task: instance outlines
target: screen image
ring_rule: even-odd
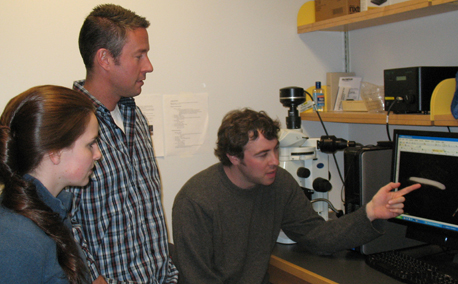
[[[458,134],[426,132],[419,132],[399,131],[395,134],[394,173],[394,180],[401,183],[401,188],[417,183],[422,184],[421,188],[407,194],[404,209],[405,214],[398,216],[397,219],[438,228],[455,232],[458,232]]]

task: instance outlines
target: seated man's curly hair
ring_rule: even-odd
[[[257,139],[260,132],[267,140],[278,139],[278,133],[280,129],[280,122],[277,120],[273,120],[263,111],[257,112],[248,108],[231,111],[224,116],[222,123],[218,131],[218,138],[216,148],[214,152],[224,166],[229,166],[232,164],[226,154],[243,159],[244,155],[244,147],[249,141]]]

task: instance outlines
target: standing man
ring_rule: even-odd
[[[212,283],[240,284],[269,283],[267,272],[270,257],[281,228],[292,239],[315,253],[330,253],[361,245],[381,235],[379,219],[388,219],[403,213],[404,195],[420,186],[415,185],[396,192],[390,192],[401,184],[391,183],[381,188],[368,204],[355,212],[344,216],[336,220],[327,222],[317,214],[294,178],[285,170],[279,167],[279,143],[278,139],[279,121],[274,121],[263,112],[258,112],[248,109],[231,111],[224,117],[218,132],[218,139],[215,154],[221,162],[197,174],[186,183],[176,197],[173,208],[174,260],[180,272],[180,283]]]
[[[134,97],[140,94],[147,73],[153,72],[153,67],[148,57],[149,43],[147,29],[149,22],[133,12],[116,5],[108,4],[98,6],[91,12],[84,22],[79,35],[79,47],[87,72],[85,80],[74,82],[74,89],[87,95],[94,103],[99,124],[99,134],[98,145],[104,156],[97,165],[90,185],[85,188],[68,188],[75,196],[72,218],[75,238],[85,251],[92,278],[97,283],[162,283],[176,283],[178,273],[169,256],[167,231],[161,199],[161,184],[147,121],[135,103]]]

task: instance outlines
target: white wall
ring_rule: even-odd
[[[310,87],[317,80],[324,81],[326,71],[344,71],[342,33],[316,33],[300,35],[296,34],[296,15],[305,0],[274,1],[270,0],[230,1],[203,0],[189,1],[172,0],[162,1],[119,0],[114,2],[145,16],[151,23],[149,33],[151,49],[150,56],[155,71],[148,75],[142,93],[177,94],[182,92],[209,93],[210,122],[208,132],[213,142],[207,145],[206,153],[187,158],[177,157],[158,158],[163,184],[163,200],[169,225],[171,229],[171,209],[174,197],[186,180],[199,171],[217,162],[212,153],[217,129],[224,114],[233,108],[246,107],[266,111],[273,117],[279,117],[283,124],[288,111],[280,104],[278,93],[280,88],[290,86]],[[9,99],[34,85],[53,84],[71,87],[74,80],[85,78],[85,71],[77,46],[78,33],[84,19],[94,6],[105,1],[83,0],[76,1],[64,0],[24,0],[8,1],[2,0],[0,12],[0,85],[2,89],[0,99],[0,109],[3,109]]]

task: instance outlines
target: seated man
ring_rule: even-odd
[[[270,257],[281,228],[288,237],[316,253],[331,253],[364,244],[381,235],[380,223],[376,219],[388,219],[403,213],[404,195],[421,185],[414,185],[399,191],[391,191],[401,184],[391,183],[381,188],[368,204],[351,214],[327,222],[317,214],[294,178],[285,170],[279,167],[279,144],[277,135],[280,128],[278,121],[274,121],[263,112],[258,112],[248,109],[230,111],[224,118],[218,132],[217,147],[214,151],[220,162],[197,174],[188,181],[176,196],[173,208],[173,231],[175,250],[173,259],[180,273],[180,283],[249,283],[269,283],[267,270]]]

